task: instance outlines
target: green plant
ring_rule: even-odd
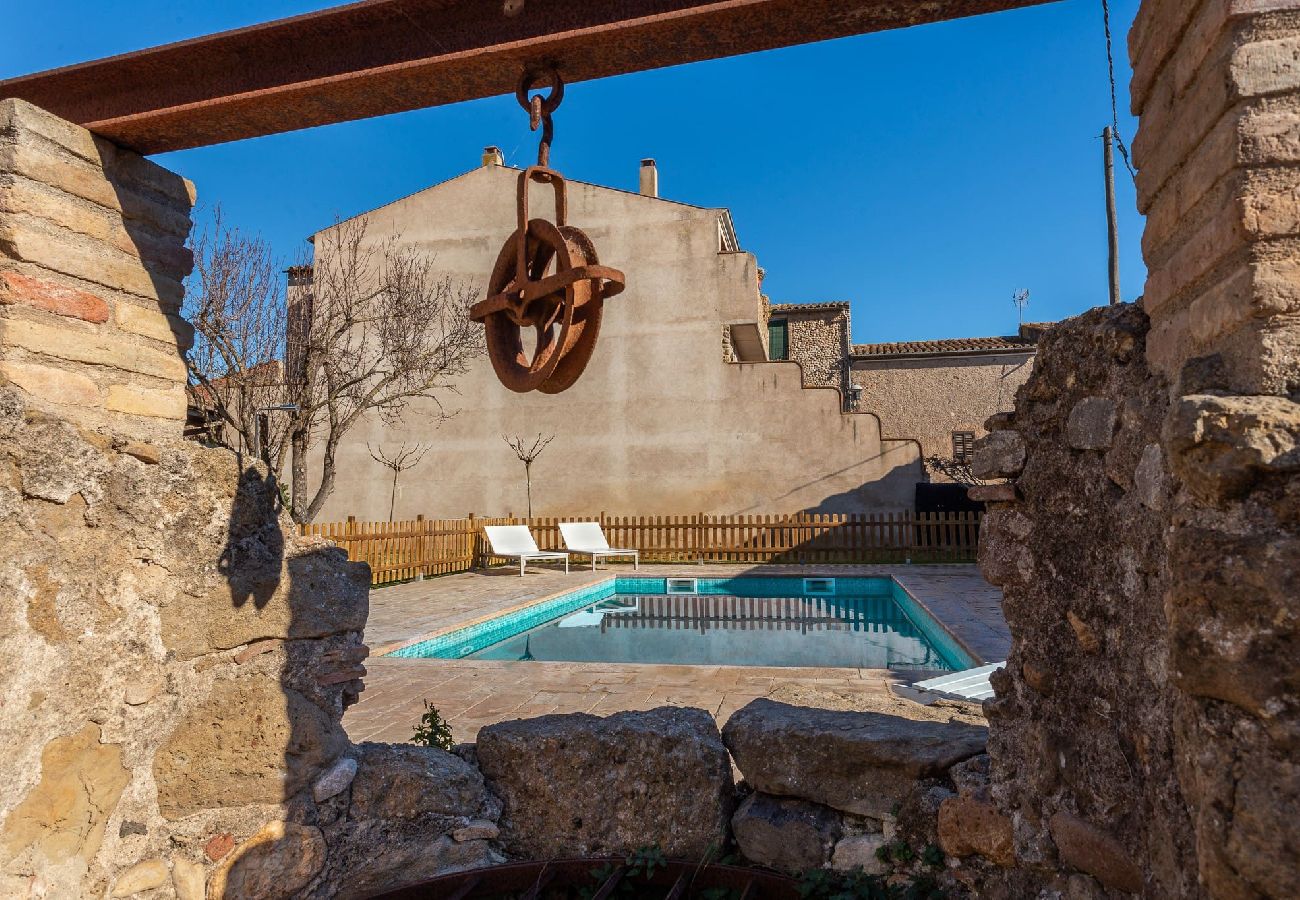
[[[929,876],[920,876],[904,883],[888,884],[882,876],[866,874],[859,867],[847,872],[822,869],[813,869],[804,873],[797,886],[797,891],[803,900],[945,900],[948,894]]]
[[[943,865],[945,860],[945,855],[941,847],[935,844],[929,844],[924,849],[921,856],[923,862],[927,865],[933,867],[937,867]]]
[[[425,711],[415,728],[411,742],[423,746],[439,748],[446,751],[451,751],[454,745],[451,728],[435,707],[426,700],[423,700]]]

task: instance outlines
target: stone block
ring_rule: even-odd
[[[670,858],[701,859],[724,841],[733,809],[734,793],[731,763],[712,717],[703,710],[665,707],[644,712],[623,712],[604,718],[588,715],[555,715],[487,726],[478,733],[478,762],[492,789],[504,802],[501,824],[503,844],[514,853],[537,859],[627,853],[656,843]]]
[[[0,245],[11,258],[95,284],[161,303],[170,309],[180,308],[184,293],[182,281],[185,273],[179,271],[163,272],[159,266],[148,267],[138,258],[35,217],[6,214],[0,217]]]
[[[158,805],[165,818],[176,819],[206,809],[284,802],[302,790],[348,746],[346,734],[335,719],[304,696],[264,676],[217,681],[208,696],[195,704],[156,751],[153,769],[158,788]]]
[[[267,824],[237,848],[213,874],[208,895],[215,898],[255,897],[261,900],[288,900],[306,886],[324,866],[328,846],[319,828],[275,820]]]
[[[158,310],[120,302],[115,310],[115,320],[118,327],[124,331],[154,339],[187,350],[193,345],[194,327],[177,315],[166,314]]]
[[[1106,450],[1112,446],[1118,421],[1118,406],[1115,401],[1105,397],[1086,397],[1077,402],[1071,410],[1067,423],[1067,437],[1071,447],[1078,450]]]
[[[162,859],[154,858],[142,861],[123,872],[115,881],[111,896],[115,898],[129,897],[135,894],[160,888],[170,880],[170,871]]]
[[[49,741],[42,750],[40,780],[8,815],[0,839],[0,858],[10,860],[29,848],[56,865],[82,860],[88,863],[100,849],[106,824],[131,776],[122,763],[122,749],[119,745],[102,743],[99,725],[87,724],[78,731]]]
[[[354,758],[345,757],[340,759],[315,781],[312,788],[313,799],[318,803],[322,802],[341,793],[351,784],[358,770],[358,764]]]
[[[186,365],[178,353],[134,346],[110,332],[94,330],[72,330],[66,327],[12,319],[4,322],[0,338],[5,344],[60,359],[118,369],[181,383],[186,380]]]
[[[98,324],[108,321],[109,305],[101,298],[91,293],[12,271],[0,271],[0,306],[18,304],[40,309],[60,315]]]
[[[732,819],[732,828],[739,848],[747,859],[757,864],[793,874],[825,866],[842,834],[842,823],[839,815],[827,807],[805,801],[772,797],[761,793],[750,795],[739,807]]]
[[[986,479],[1014,478],[1023,470],[1026,460],[1026,451],[1024,441],[1016,431],[994,431],[977,441],[971,465],[972,474],[977,478]]]
[[[1108,833],[1092,824],[1066,812],[1057,812],[1050,820],[1051,835],[1065,864],[1093,876],[1107,888],[1137,895],[1143,891],[1143,880],[1141,872],[1121,843]]]
[[[1142,504],[1152,510],[1164,509],[1168,487],[1167,478],[1164,470],[1162,450],[1158,444],[1150,444],[1145,447],[1135,473],[1134,479],[1135,489]]]
[[[1300,405],[1284,397],[1192,395],[1181,398],[1166,424],[1166,443],[1169,449],[1169,465],[1181,482],[1205,502],[1217,504],[1242,495],[1263,475],[1300,472]]]
[[[850,835],[840,839],[834,848],[830,863],[831,868],[841,871],[860,870],[866,874],[873,875],[884,875],[890,868],[879,858],[878,851],[888,843],[884,833]]]
[[[163,390],[116,384],[110,386],[107,393],[106,408],[112,411],[130,415],[184,421],[187,413],[187,400],[183,386]]]
[[[172,857],[172,880],[177,900],[205,900],[206,874],[202,866],[183,857],[176,856]]]
[[[951,765],[984,752],[987,728],[956,722],[920,721],[869,712],[844,712],[796,707],[760,698],[735,713],[724,727],[723,739],[748,783],[762,793],[808,800],[850,813],[881,817],[905,797],[918,779],[941,776]]]
[[[352,783],[350,816],[356,819],[414,820],[431,813],[449,817],[475,818],[495,812],[480,772],[456,755],[439,749],[414,745],[396,745],[364,743],[357,746],[357,771]]]
[[[1017,500],[1017,492],[1014,484],[1002,483],[1003,484],[973,485],[968,489],[967,494],[969,499],[976,502],[995,503],[1009,503]]]
[[[6,360],[0,363],[0,373],[27,393],[46,402],[83,407],[99,407],[104,403],[104,399],[96,383],[85,375],[65,369],[39,364]]]
[[[1000,813],[989,798],[975,795],[963,795],[946,800],[939,809],[938,822],[939,844],[947,855],[961,858],[972,855],[979,855],[1003,867],[1015,866],[1014,836],[1011,820]]]

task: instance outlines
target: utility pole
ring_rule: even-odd
[[[1106,126],[1103,133],[1107,215],[1109,256],[1109,301],[1112,306],[1120,303],[1119,241],[1117,221],[1117,211],[1114,169],[1114,134],[1111,126]]]

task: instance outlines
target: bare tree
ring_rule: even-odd
[[[545,437],[539,432],[531,446],[525,447],[525,439],[517,435],[509,437],[503,434],[502,438],[515,453],[518,459],[525,464],[527,500],[527,517],[532,518],[531,497],[531,465],[537,459],[548,444],[555,439],[555,434]]]
[[[393,472],[390,496],[390,507],[389,522],[393,521],[395,502],[395,498],[399,477],[402,472],[413,468],[419,464],[432,445],[417,445],[409,449],[405,443],[391,456],[384,452],[382,446],[377,450],[373,448],[367,442],[367,448],[372,458],[389,469]]]
[[[204,413],[207,440],[264,458],[274,473],[281,470],[287,448],[288,422],[284,416],[269,415],[267,410],[285,402],[283,383],[286,309],[276,266],[269,247],[261,238],[225,226],[220,208],[214,211],[210,225],[196,235],[192,245],[196,265],[188,286],[183,313],[195,328],[194,344],[186,356],[191,400]]]
[[[273,408],[282,414],[265,416],[275,426],[267,441],[269,466],[279,476],[289,456],[292,470],[292,513],[298,522],[312,521],[334,489],[340,440],[368,413],[393,421],[417,398],[432,400],[434,423],[455,414],[443,407],[443,397],[456,391],[455,380],[485,351],[483,329],[467,317],[478,292],[436,269],[433,258],[402,242],[401,234],[368,241],[365,218],[342,221],[318,237],[312,265],[293,268],[289,292],[284,291],[264,241],[245,238],[215,222],[215,236],[196,240],[195,314],[191,317],[200,336],[195,346],[212,348],[191,356],[191,380],[199,392],[225,378],[253,397],[234,404],[221,416],[255,446],[258,411]],[[309,491],[308,457],[319,460],[315,492]],[[276,363],[275,377],[261,377],[256,365]]]

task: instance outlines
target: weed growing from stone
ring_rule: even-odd
[[[419,745],[438,748],[447,751],[451,751],[454,745],[451,728],[445,719],[443,719],[437,709],[424,699],[425,712],[421,717],[415,729],[411,742]]]

